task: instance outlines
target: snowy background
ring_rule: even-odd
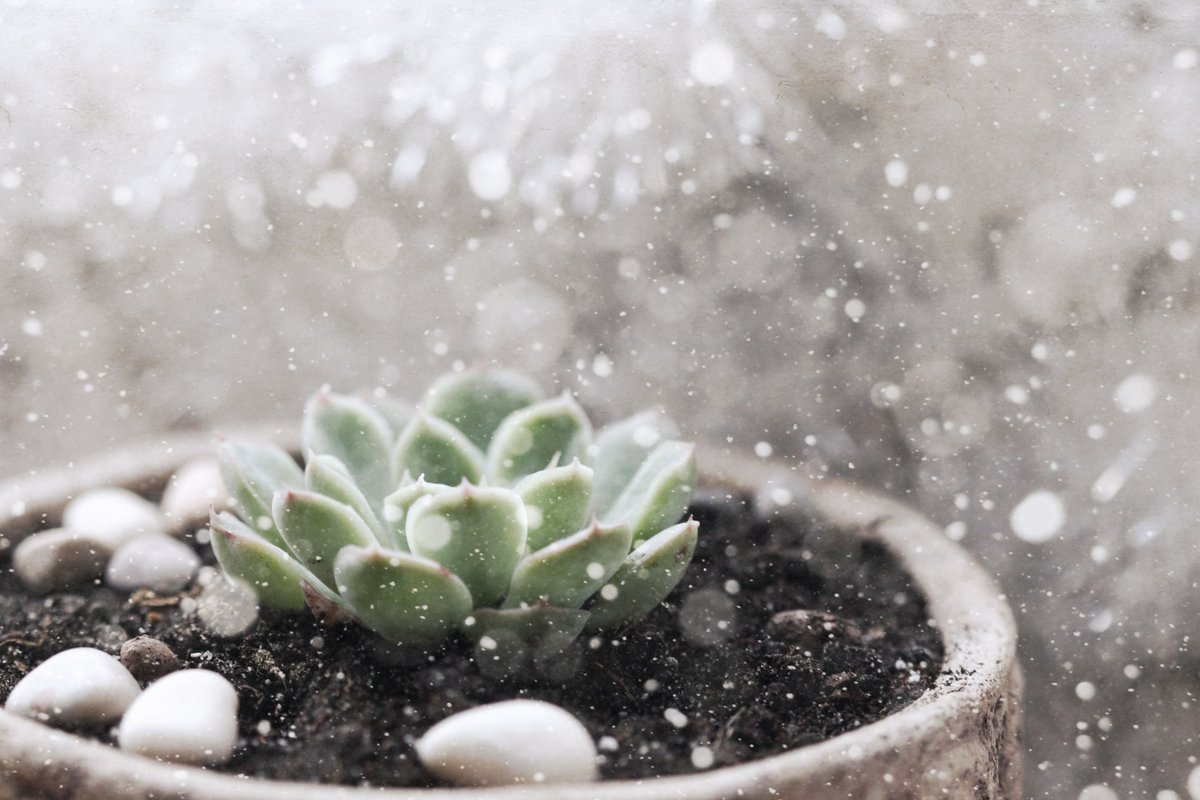
[[[1188,2],[936,2],[932,0],[713,4],[655,3],[369,4],[320,12],[286,3],[123,4],[118,8],[0,2],[0,429],[7,475],[109,449],[134,436],[295,415],[316,386],[382,384],[409,395],[452,364],[499,360],[573,390],[602,417],[661,400],[693,434],[850,475],[910,498],[998,575],[1019,614],[1029,688],[1027,791],[1037,797],[1200,799],[1200,548],[1197,544],[1200,369],[1200,7]]]

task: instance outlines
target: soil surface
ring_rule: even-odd
[[[520,697],[543,699],[563,706],[582,720],[601,747],[603,778],[631,778],[692,772],[758,758],[819,741],[878,719],[918,698],[936,678],[942,655],[941,636],[928,625],[925,602],[890,555],[878,545],[837,532],[799,512],[758,514],[749,498],[709,492],[691,510],[702,525],[697,553],[685,580],[662,607],[627,630],[580,640],[571,652],[536,669],[502,676],[464,640],[455,639],[435,654],[418,656],[399,651],[358,627],[325,628],[309,617],[265,613],[247,634],[226,638],[214,634],[194,611],[201,588],[165,598],[142,592],[130,597],[100,586],[35,598],[22,591],[5,557],[0,575],[0,699],[31,668],[60,650],[86,644],[117,653],[125,640],[145,633],[167,644],[185,667],[213,668],[233,682],[240,696],[240,743],[227,771],[247,775],[359,785],[428,786],[434,783],[415,758],[412,742],[437,720],[480,703]],[[779,611],[808,611],[772,620]],[[210,548],[198,546],[211,564]]]

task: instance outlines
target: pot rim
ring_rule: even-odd
[[[64,769],[84,770],[113,786],[123,785],[183,796],[238,799],[264,797],[292,800],[369,797],[386,800],[462,800],[466,797],[498,798],[622,800],[668,796],[684,800],[765,795],[802,773],[840,773],[894,757],[899,743],[917,738],[933,741],[965,717],[974,718],[1000,703],[1017,681],[1015,621],[1003,595],[990,576],[937,526],[901,502],[841,480],[807,474],[801,466],[750,457],[727,447],[698,446],[697,455],[704,478],[760,492],[783,489],[794,498],[853,535],[880,542],[896,556],[926,598],[932,623],[941,630],[945,653],[938,678],[918,699],[891,715],[819,743],[744,763],[694,774],[571,785],[499,787],[485,789],[349,787],[248,778],[183,765],[159,762],[70,734],[0,710],[0,750],[7,772],[25,765],[43,765],[49,758]],[[185,434],[125,448],[73,465],[0,483],[0,531],[19,537],[55,518],[64,501],[90,488],[108,485],[144,490],[163,483],[173,469],[193,458],[212,454],[212,438]],[[254,428],[249,435],[286,444],[295,439],[285,428]]]

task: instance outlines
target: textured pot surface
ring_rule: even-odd
[[[1013,800],[1020,797],[1021,761],[1020,723],[1021,679],[1015,655],[1016,635],[1012,614],[991,578],[935,526],[904,505],[841,481],[813,479],[790,467],[710,448],[699,451],[701,473],[709,480],[747,487],[768,497],[785,493],[859,536],[876,538],[896,555],[926,596],[931,614],[944,639],[945,659],[937,682],[914,703],[889,717],[826,741],[753,762],[694,775],[636,781],[613,781],[586,785],[467,790],[362,789],[241,779],[215,772],[152,761],[0,711],[0,800],[35,797],[80,800],[247,800],[254,798],[329,800],[371,797],[380,800],[465,800],[469,797],[541,800],[631,800],[657,798],[680,800],[723,800],[793,798],[959,798]],[[12,543],[47,521],[55,522],[65,502],[85,489],[108,484],[149,491],[161,487],[173,468],[192,457],[212,452],[209,437],[178,438],[113,454],[97,460],[0,484],[0,533]]]

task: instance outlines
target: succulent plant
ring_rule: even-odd
[[[224,572],[250,586],[263,606],[294,610],[310,609],[350,617],[395,644],[431,646],[459,629],[486,648],[511,639],[550,653],[561,650],[583,631],[618,627],[642,617],[663,600],[681,579],[694,553],[699,523],[683,517],[696,477],[693,445],[675,440],[674,424],[658,412],[643,412],[594,433],[586,414],[569,394],[544,400],[536,385],[517,373],[495,370],[452,373],[436,381],[417,410],[385,396],[317,393],[305,407],[302,430],[303,470],[287,452],[273,445],[224,441],[219,447],[222,474],[241,519],[228,512],[212,514],[212,544]]]

